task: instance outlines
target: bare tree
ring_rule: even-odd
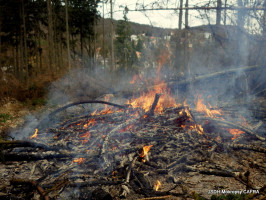
[[[49,56],[49,66],[50,70],[53,70],[54,58],[53,60],[54,56],[53,51],[54,46],[53,39],[53,26],[52,9],[51,0],[47,0],[47,4],[48,20],[48,42],[49,48],[48,46]]]
[[[67,56],[68,70],[72,69],[71,68],[70,61],[70,46],[69,31],[69,25],[68,20],[69,22],[68,17],[68,0],[65,0],[65,15],[66,27],[66,31],[67,47]]]
[[[221,19],[221,11],[222,1],[221,0],[217,0],[217,6],[216,21],[216,25],[220,25]]]
[[[180,0],[180,4],[179,17],[179,27],[178,25],[180,31],[182,28],[182,23],[183,9],[183,0]]]

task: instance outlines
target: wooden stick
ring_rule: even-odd
[[[29,180],[17,179],[13,179],[9,182],[12,184],[19,185],[31,185],[36,188],[36,189],[41,196],[46,200],[49,200],[49,198],[45,193],[44,189],[38,185],[39,184],[35,181]]]
[[[14,141],[0,141],[0,146],[4,148],[2,149],[8,149],[18,147],[27,147],[40,148],[46,150],[53,151],[57,151],[58,149],[59,148],[55,148],[47,146],[43,144],[29,141],[16,140]]]
[[[150,109],[145,115],[149,116],[153,116],[154,115],[154,111],[158,103],[160,96],[161,95],[156,93],[155,96],[153,103]]]

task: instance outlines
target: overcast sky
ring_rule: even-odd
[[[129,19],[131,21],[143,24],[149,24],[155,26],[167,28],[178,28],[178,11],[171,10],[165,11],[161,11],[155,10],[157,11],[134,12],[130,11],[127,16]],[[125,5],[131,10],[140,9],[142,4],[147,8],[152,8],[152,6],[156,8],[162,7],[163,8],[174,8],[179,7],[179,0],[156,0],[158,1],[152,0],[113,0],[114,6],[113,11],[114,9],[114,19],[123,19],[123,12]],[[203,21],[204,20],[200,19],[200,15],[198,11],[194,11],[190,10],[189,13],[189,26],[194,26],[203,24],[207,24],[208,22],[207,20]],[[110,0],[105,5],[104,10],[105,8],[104,17],[106,18],[110,18]],[[198,5],[202,5],[209,1],[203,0],[204,1],[196,0],[189,0],[190,6]],[[99,10],[102,16],[103,12],[103,7],[101,2],[99,5]],[[210,15],[212,16],[211,23],[215,23],[215,15]],[[183,13],[183,19],[184,17],[184,11]]]

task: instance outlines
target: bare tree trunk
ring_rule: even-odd
[[[179,30],[183,29],[182,28],[182,24],[183,10],[183,0],[180,0],[180,4],[179,17]]]
[[[110,0],[111,12],[111,24],[110,22],[111,28],[111,71],[113,71],[115,67],[114,66],[114,61],[115,63],[114,58],[114,40],[113,42],[114,38],[114,29],[113,25],[114,27],[113,20],[113,5],[112,0]]]
[[[246,44],[247,41],[244,38],[244,33],[243,35],[244,27],[244,21],[245,11],[243,8],[243,1],[241,0],[239,0],[237,1],[238,5],[237,21],[237,25],[238,27],[235,39],[236,39],[237,51],[238,54],[236,59],[236,64],[237,66],[246,65],[247,56],[247,52],[248,50]]]
[[[105,13],[104,8],[104,4],[105,4],[103,0],[102,4],[103,2],[103,45],[102,43],[103,47],[102,46],[103,50],[103,54],[104,68],[106,66],[105,57],[105,24],[104,11]]]
[[[70,61],[70,46],[69,31],[69,26],[68,11],[68,0],[65,0],[65,12],[66,28],[66,33],[67,49],[67,58],[68,70],[72,69],[71,68]]]
[[[266,34],[266,0],[264,0],[263,7],[264,8],[263,15],[263,20],[262,24],[263,28],[262,26],[263,31],[263,35],[265,38]]]
[[[53,50],[54,46],[53,41],[53,26],[52,11],[51,0],[47,0],[47,4],[48,18],[48,45],[49,45],[48,49],[49,53],[48,51],[49,57],[49,68],[52,72],[53,69],[54,61],[53,57],[54,58]]]
[[[224,25],[226,25],[226,19],[227,21],[226,17],[227,17],[226,9],[224,9]],[[224,7],[227,7],[227,0],[225,0]]]
[[[216,21],[216,25],[220,25],[221,19],[221,11],[222,1],[221,0],[217,0],[217,6]]]
[[[28,83],[29,75],[28,61],[27,48],[27,36],[26,29],[25,14],[25,7],[24,0],[21,0],[22,6],[22,11],[23,27],[23,40],[24,56],[23,54],[24,58],[24,61],[25,75],[26,82]]]
[[[185,7],[186,7],[185,18],[185,28],[188,28],[188,4],[189,2],[190,1],[186,0]]]
[[[2,67],[2,42],[1,33],[2,27],[1,29],[2,25],[2,19],[0,19],[0,71]]]
[[[81,29],[80,34],[80,50],[81,52],[80,51],[81,59],[81,66],[84,67],[83,51],[83,24],[82,23],[84,22],[81,22],[81,24],[80,31]]]

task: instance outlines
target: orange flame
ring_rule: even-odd
[[[38,133],[38,129],[36,127],[35,132],[31,137],[30,135],[30,139],[37,138],[38,134],[36,133]]]
[[[91,119],[87,121],[89,122],[88,123],[82,126],[86,129],[87,128],[89,127],[87,126],[91,126],[89,125],[94,126],[96,123],[96,119]]]
[[[82,164],[85,160],[85,158],[81,158],[83,157],[76,159],[73,160],[73,164],[74,163]]]
[[[156,191],[158,191],[161,186],[161,182],[158,180],[157,179],[154,185],[155,192]]]
[[[87,132],[79,136],[79,137],[84,138],[86,137],[87,138],[91,137],[90,136],[90,132],[87,131]]]
[[[145,146],[143,147],[143,151],[141,152],[140,157],[144,158],[148,153],[150,150],[150,148],[154,145],[148,145],[150,146]]]
[[[165,82],[160,80],[160,72],[163,65],[170,58],[170,54],[167,50],[159,56],[158,61],[158,65],[156,78],[154,81],[155,86],[150,90],[148,92],[144,93],[139,97],[134,99],[129,100],[127,103],[131,105],[134,108],[142,108],[145,112],[149,111],[150,107],[151,107],[154,100],[155,94],[161,94],[159,100],[155,109],[155,113],[162,113],[164,108],[175,107],[179,106],[175,103],[175,99],[171,96],[171,92],[166,83]]]
[[[232,141],[233,140],[240,136],[240,135],[245,133],[245,132],[238,129],[227,129],[229,133],[233,135]]]
[[[211,109],[213,110],[208,109],[206,105],[203,102],[203,100],[200,94],[198,97],[198,99],[196,103],[196,111],[205,113],[206,115],[206,116],[215,118],[216,117],[218,116],[216,115],[222,115],[221,112],[221,110],[217,110]],[[209,103],[209,108],[212,108],[210,104]]]

